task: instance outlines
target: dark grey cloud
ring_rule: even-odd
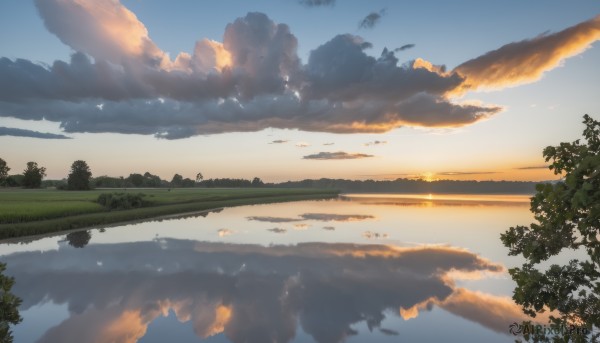
[[[165,312],[173,311],[180,321],[190,322],[195,334],[202,338],[222,333],[231,342],[291,342],[296,335],[298,325],[317,342],[343,342],[352,331],[351,326],[366,322],[371,330],[379,328],[388,314],[415,308],[428,312],[435,305],[448,307],[451,311],[487,326],[499,317],[492,297],[473,292],[464,292],[454,286],[451,272],[478,273],[494,273],[502,271],[502,267],[465,250],[446,247],[407,248],[375,245],[311,243],[268,246],[203,242],[169,239],[161,239],[156,241],[113,244],[90,244],[79,250],[64,244],[53,251],[16,253],[2,257],[8,266],[7,273],[18,280],[12,291],[23,298],[22,311],[49,301],[68,308],[67,318],[44,333],[38,342],[73,342],[92,341],[98,337],[114,342],[136,340],[151,333],[146,327]],[[485,298],[484,306],[474,309],[478,296]],[[513,308],[506,307],[501,319],[514,313]],[[470,313],[476,313],[479,320],[471,318]]]
[[[377,12],[373,12],[369,13],[366,17],[361,20],[358,25],[359,29],[370,29],[374,27],[378,24],[381,19],[386,13],[386,9],[381,9],[381,10]]]
[[[266,230],[274,233],[286,233],[287,231],[287,229],[283,228],[276,227],[274,228],[268,229]]]
[[[269,143],[270,144],[281,144],[286,143],[289,141],[287,140],[274,140]]]
[[[377,140],[369,142],[368,142],[364,144],[365,146],[380,145],[387,144],[387,141],[384,141]]]
[[[361,132],[383,132],[402,125],[406,114],[399,112],[416,100],[411,98],[422,92],[436,94],[428,101],[447,102],[459,119],[445,118],[447,123],[463,125],[495,112],[485,107],[459,117],[464,108],[452,104],[439,96],[460,83],[460,79],[409,65],[399,67],[393,53],[385,50],[379,60],[366,55],[363,50],[371,45],[354,36],[340,35],[313,51],[306,66],[302,66],[296,52],[298,42],[285,24],[276,24],[262,13],[251,13],[226,26],[223,44],[205,40],[197,42],[193,55],[181,55],[173,62],[165,60],[161,51],[155,49],[143,31],[129,38],[140,41],[141,50],[121,58],[129,53],[117,39],[102,31],[102,17],[94,19],[94,11],[83,13],[92,22],[89,35],[85,30],[69,30],[70,24],[56,18],[59,12],[67,16],[83,9],[69,7],[68,2],[47,1],[37,5],[46,8],[40,11],[50,29],[76,50],[83,50],[94,57],[94,61],[82,52],[74,53],[69,63],[57,61],[52,66],[42,66],[26,60],[0,59],[0,116],[9,116],[25,119],[46,119],[60,123],[65,132],[107,132],[151,134],[161,138],[174,139],[196,135],[229,132],[257,131],[268,127],[344,133]],[[430,105],[423,121],[409,120],[417,125],[435,125],[435,110]],[[120,23],[127,32],[138,29],[142,24],[125,15]],[[88,39],[97,39],[108,56],[87,45]],[[127,10],[116,3],[102,9],[121,13]],[[93,9],[104,4],[85,1],[85,5]]]
[[[339,151],[337,152],[320,152],[316,154],[307,155],[303,157],[303,159],[324,160],[336,160],[357,159],[373,157],[373,155],[358,153],[350,153]]]
[[[304,6],[309,7],[331,6],[335,5],[336,0],[298,0],[298,3]]]
[[[61,134],[46,133],[30,130],[16,128],[0,127],[0,136],[7,136],[26,137],[46,139],[70,139],[72,138]]]
[[[331,226],[325,226],[321,229],[329,231],[334,231],[335,229],[335,227]]]
[[[368,231],[366,231],[362,233],[362,236],[367,239],[377,239],[384,238],[382,239],[388,238],[388,234],[387,233],[383,233]]]
[[[328,143],[323,143],[323,146],[330,146],[336,144],[333,142],[326,142]]]
[[[398,52],[413,48],[414,46],[415,48],[415,44],[406,44],[402,46],[393,50],[394,52]]]
[[[385,328],[379,328],[379,331],[384,334],[390,336],[398,336],[400,333],[397,331]]]
[[[0,58],[0,116],[57,122],[65,132],[106,132],[153,135],[160,138],[175,139],[205,134],[258,131],[267,128],[276,128],[338,133],[382,133],[402,126],[451,127],[469,125],[502,111],[500,106],[455,103],[451,96],[478,87],[512,84],[522,81],[520,77],[507,79],[505,75],[522,75],[529,79],[539,76],[539,70],[549,70],[561,60],[576,53],[598,39],[598,17],[560,32],[513,44],[465,63],[451,71],[421,59],[400,64],[395,52],[384,48],[379,57],[370,56],[364,51],[373,45],[351,34],[338,35],[311,51],[307,64],[302,64],[297,53],[297,39],[286,24],[276,23],[261,13],[249,13],[226,26],[222,43],[205,39],[195,42],[193,53],[180,53],[173,60],[152,41],[144,24],[119,2],[36,0],[39,13],[47,28],[75,51],[69,62],[57,61],[48,66],[23,59]],[[529,66],[527,57],[546,50],[555,51],[550,63],[541,62],[534,73],[513,72]],[[509,61],[496,73],[488,73],[489,66],[500,61]],[[307,5],[326,5],[333,1],[303,1]],[[378,12],[367,23],[376,23],[384,12]],[[409,49],[410,43],[397,50]]]

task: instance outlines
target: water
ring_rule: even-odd
[[[513,342],[515,337],[508,334],[508,325],[525,317],[510,298],[514,284],[505,270],[523,262],[520,258],[508,256],[498,237],[511,226],[533,222],[527,196],[434,195],[348,195],[335,200],[307,201],[228,208],[200,216],[127,225],[100,230],[48,237],[25,243],[0,243],[0,259],[8,264],[7,273],[17,279],[14,291],[23,301],[20,311],[25,320],[14,328],[15,342],[254,342],[396,342],[400,341],[489,342]]]

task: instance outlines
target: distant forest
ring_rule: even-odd
[[[121,178],[102,176],[91,179],[92,188],[154,188],[158,187],[171,188],[189,188],[193,187],[208,188],[248,188],[253,187],[276,188],[320,188],[335,189],[349,193],[440,193],[519,194],[534,194],[536,182],[506,181],[468,181],[444,180],[428,182],[423,180],[401,179],[381,181],[373,180],[353,180],[324,178],[320,179],[308,179],[300,181],[290,181],[279,183],[265,183],[257,177],[252,180],[245,179],[219,178],[193,181],[189,179],[180,180],[177,176],[172,181],[162,180],[158,176],[147,173],[143,175],[133,174],[126,178]],[[55,187],[60,188],[65,181],[43,180],[42,187]]]

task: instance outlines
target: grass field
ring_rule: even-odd
[[[188,189],[133,189],[126,190],[118,189],[104,189],[89,191],[29,190],[19,189],[0,189],[0,239],[41,234],[99,225],[111,224],[126,221],[150,218],[160,216],[198,211],[222,207],[297,200],[330,198],[337,195],[336,191],[317,189],[286,189],[264,188],[232,189],[214,189],[192,188]],[[148,203],[145,207],[127,210],[111,211],[95,202],[100,194],[114,192],[145,193],[144,200]]]

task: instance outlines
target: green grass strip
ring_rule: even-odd
[[[244,194],[241,198],[221,200],[188,202],[175,204],[147,207],[129,210],[116,211],[82,214],[52,219],[20,223],[0,224],[0,239],[46,234],[56,232],[94,226],[99,226],[170,215],[194,212],[225,207],[293,201],[325,199],[336,197],[338,193],[330,191],[315,191],[314,193],[308,192],[297,192],[300,194],[273,195],[266,192],[253,197],[249,194]]]

